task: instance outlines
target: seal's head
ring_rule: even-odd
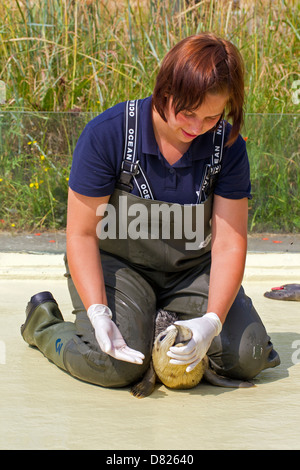
[[[152,357],[154,369],[160,381],[166,386],[170,388],[182,389],[186,389],[194,387],[199,383],[207,367],[207,358],[203,359],[191,372],[186,372],[187,365],[178,365],[170,363],[170,359],[167,353],[170,347],[175,346],[180,347],[187,343],[192,338],[192,334],[191,330],[181,325],[171,325],[157,336],[153,346]]]
[[[275,287],[271,289],[271,291],[265,293],[264,296],[268,298],[276,300],[295,301],[300,301],[300,284],[286,284],[279,287]]]

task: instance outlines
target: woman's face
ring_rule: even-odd
[[[192,112],[188,111],[181,111],[175,116],[174,109],[172,103],[172,98],[170,99],[166,113],[167,123],[170,135],[173,134],[173,138],[177,139],[178,141],[187,143],[190,142],[198,136],[203,134],[211,129],[216,125],[224,110],[229,97],[225,94],[207,94],[205,99],[201,106]]]

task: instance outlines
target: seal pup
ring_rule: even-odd
[[[169,388],[178,389],[189,389],[198,385],[203,378],[209,383],[213,385],[230,388],[247,388],[255,386],[252,382],[245,381],[227,378],[219,375],[210,368],[208,356],[205,356],[192,371],[186,372],[187,365],[177,365],[170,363],[170,359],[167,355],[169,348],[174,345],[178,347],[182,346],[188,342],[192,336],[191,330],[181,325],[173,325],[178,318],[176,313],[160,309],[157,313],[155,324],[154,342],[152,352],[152,360],[148,369],[141,381],[135,384],[131,389],[131,394],[138,398],[143,398],[149,396],[154,390],[156,382],[160,382]]]
[[[279,287],[277,287],[271,288],[271,291],[267,292],[264,293],[264,296],[268,298],[277,300],[294,301],[300,301],[300,284],[286,284]]]

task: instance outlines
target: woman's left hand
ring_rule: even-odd
[[[170,363],[181,365],[189,364],[186,370],[188,372],[192,371],[195,367],[204,357],[214,337],[221,333],[222,328],[222,324],[218,316],[214,312],[209,312],[201,317],[189,320],[179,321],[175,322],[175,325],[181,325],[188,328],[192,331],[192,338],[187,345],[180,347],[172,346],[166,354],[171,358]]]

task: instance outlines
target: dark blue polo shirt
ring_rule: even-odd
[[[208,132],[193,140],[187,152],[175,164],[171,165],[167,162],[159,150],[154,134],[151,115],[151,96],[139,101],[139,113],[137,157],[145,173],[153,191],[155,199],[172,203],[187,204],[196,203],[198,191],[205,165],[210,162],[213,149],[212,132]],[[93,197],[105,196],[113,193],[120,171],[123,156],[124,140],[124,115],[125,105],[124,101],[105,111],[88,123],[79,138],[74,152],[69,181],[70,188],[80,194]],[[231,199],[250,198],[251,191],[249,165],[245,141],[240,135],[231,147],[224,147],[222,166],[215,188],[215,194]],[[226,123],[225,143],[230,131],[230,124]],[[134,187],[132,194],[139,195],[138,189]]]

